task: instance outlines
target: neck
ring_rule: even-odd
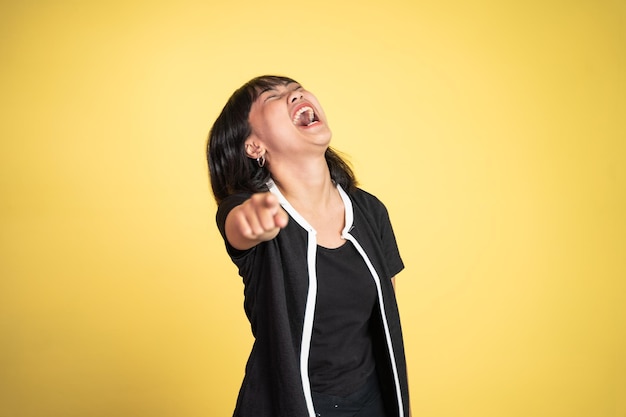
[[[329,169],[324,157],[304,164],[300,163],[295,166],[287,166],[273,167],[272,172],[272,178],[277,186],[288,201],[297,209],[315,210],[329,205],[333,199],[336,187],[331,178]]]

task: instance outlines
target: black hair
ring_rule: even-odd
[[[269,170],[265,167],[261,168],[254,159],[249,158],[245,151],[245,140],[251,135],[251,127],[248,120],[251,106],[263,90],[280,85],[284,85],[297,82],[293,79],[281,76],[266,75],[252,79],[234,92],[227,102],[210,130],[207,146],[207,156],[211,185],[215,199],[218,204],[229,195],[245,192],[255,193],[267,191],[267,183],[270,178]],[[329,147],[326,151],[325,156],[331,174],[331,178],[349,192],[353,190],[357,184],[353,171],[347,162],[334,150]]]

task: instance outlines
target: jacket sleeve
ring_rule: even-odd
[[[219,204],[216,216],[216,222],[225,244],[227,252],[233,260],[243,257],[250,250],[239,250],[230,245],[226,237],[225,226],[226,219],[231,210],[244,202],[249,198],[251,194],[242,193],[236,194],[227,197]]]

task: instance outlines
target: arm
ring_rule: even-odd
[[[261,242],[270,240],[277,236],[280,230],[286,226],[288,222],[288,215],[282,208],[279,203],[277,197],[268,192],[253,194],[250,198],[240,205],[232,209],[226,218],[225,225],[225,232],[228,242],[235,248],[241,250],[246,250],[251,248]]]

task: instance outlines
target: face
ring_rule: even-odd
[[[246,141],[246,151],[250,157],[256,158],[264,154],[268,162],[283,157],[292,157],[298,155],[305,155],[309,152],[324,152],[330,143],[331,133],[322,108],[314,95],[303,88],[297,83],[290,83],[286,85],[278,85],[262,91],[252,106],[249,115],[249,121],[252,133]]]

